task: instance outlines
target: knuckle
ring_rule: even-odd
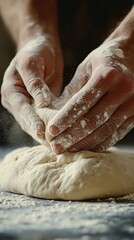
[[[42,88],[42,80],[40,78],[36,77],[37,78],[32,78],[28,80],[28,86],[27,86],[30,93],[33,94],[37,94],[37,92],[40,92]]]
[[[120,80],[121,82],[122,78],[119,72],[116,68],[109,66],[111,67],[106,66],[102,66],[104,67],[101,67],[101,71],[100,73],[100,69],[97,74],[98,81],[97,79],[98,83],[98,87],[102,93],[102,91],[104,91],[108,90],[110,92],[112,91],[114,86],[116,86],[119,82]]]
[[[83,150],[89,150],[91,148],[89,142],[85,140],[83,140],[79,145],[77,148],[78,151],[80,149]],[[78,149],[78,148],[79,148],[79,149]]]
[[[100,88],[106,90],[104,89],[109,89],[115,84],[116,84],[119,79],[119,75],[117,69],[113,67],[112,67],[105,66],[101,67],[101,76],[100,74],[100,70],[98,73],[100,77],[98,78],[99,80],[99,84]]]
[[[103,129],[103,133],[107,136],[113,135],[112,134],[114,130],[116,125],[117,124],[112,122],[114,121],[110,120],[109,121],[105,123],[102,127]]]
[[[116,128],[113,122],[111,121],[107,121],[109,122],[106,122],[99,127],[97,131],[98,131],[98,134],[95,134],[93,137],[94,140],[97,144],[101,141],[103,141],[108,137],[112,136],[113,132],[115,129]]]

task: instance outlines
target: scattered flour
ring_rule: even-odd
[[[87,126],[87,122],[85,120],[81,120],[80,124],[81,122],[81,127],[84,128]]]
[[[109,199],[94,201],[82,202],[43,200],[41,199],[31,198],[21,195],[4,192],[0,190],[0,216],[1,220],[0,225],[0,233],[7,232],[14,234],[21,235],[18,239],[27,239],[31,240],[44,239],[44,236],[48,238],[61,239],[59,240],[68,239],[73,239],[88,240],[94,236],[102,235],[111,236],[114,238],[112,228],[115,235],[115,229],[117,229],[120,234],[125,232],[133,235],[134,233],[133,221],[134,211],[132,199],[132,196],[127,196],[128,200],[124,199],[125,197],[118,200],[113,198]]]

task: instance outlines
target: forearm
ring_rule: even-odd
[[[58,39],[58,24],[56,2],[55,0],[19,0],[0,0],[0,7],[1,15],[7,27],[16,43],[18,48],[22,47],[26,42],[38,36],[49,36],[52,38]]]
[[[131,10],[128,14],[124,19],[112,33],[108,38],[107,40],[114,39],[112,38],[117,38],[121,36],[127,39],[134,39],[134,5]]]
[[[106,40],[107,41],[114,39],[122,38],[123,39],[127,41],[134,42],[134,5],[131,10],[128,14],[124,19],[112,33]]]
[[[127,59],[127,66],[132,73],[134,70],[134,63],[133,59],[134,53],[134,5],[133,7],[126,17],[124,19],[112,33],[105,41],[104,44],[106,43],[113,42],[117,44],[117,48],[119,48],[122,50],[124,62],[125,60],[125,63]]]

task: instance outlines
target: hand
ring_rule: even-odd
[[[82,150],[104,151],[109,147],[113,145],[125,136],[134,126],[134,61],[133,63],[134,50],[133,43],[125,46],[125,41],[119,39],[118,39],[105,42],[98,48],[91,53],[87,57],[78,67],[72,80],[63,93],[62,98],[68,99],[68,101],[51,122],[49,129],[50,133],[54,138],[51,143],[52,148],[57,154],[67,150],[71,152],[76,152]]]
[[[33,109],[31,105],[34,102],[37,107],[44,107],[48,106],[51,100],[50,93],[50,89],[53,94],[58,95],[60,91],[62,82],[62,72],[63,66],[61,54],[59,47],[53,47],[52,43],[43,37],[38,37],[35,39],[30,41],[19,51],[11,62],[5,73],[1,91],[2,97],[2,104],[13,114],[15,118],[19,123],[24,131],[25,131],[38,141],[41,142],[44,138],[44,134],[45,130],[44,127],[44,123],[38,118]]]

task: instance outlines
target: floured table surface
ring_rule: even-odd
[[[64,239],[83,239],[81,240],[100,239],[104,240],[107,239],[111,240],[114,239],[123,239],[125,240],[130,239],[134,239],[134,196],[131,195],[129,198],[117,199],[119,200],[112,199],[101,201],[78,202],[66,201],[61,201],[45,200],[27,197],[26,196],[9,193],[4,191],[0,188],[0,240],[13,239],[35,240]],[[6,152],[11,149],[4,149],[0,148],[0,158],[2,159]]]

